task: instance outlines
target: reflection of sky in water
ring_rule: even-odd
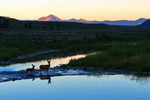
[[[122,75],[105,76],[104,74],[104,76],[97,78],[98,77],[88,76],[76,76],[56,77],[52,77],[51,80],[51,84],[47,84],[49,80],[45,80],[35,79],[34,81],[30,80],[24,80],[12,82],[1,83],[0,86],[1,91],[0,92],[0,98],[3,100],[149,100],[150,96],[149,94],[150,92],[150,86],[149,84],[140,86],[136,81],[129,80],[131,79],[127,78],[126,78]]]
[[[42,60],[42,61],[33,62],[20,64],[15,64],[4,67],[0,67],[0,71],[13,71],[24,70],[24,69],[32,67],[31,64],[34,64],[36,67],[37,70],[39,67],[39,65],[44,65],[48,64],[46,60]],[[72,56],[61,58],[57,58],[51,59],[51,67],[53,67],[57,66],[61,64],[66,64],[70,61],[68,60],[74,59],[78,59],[86,56],[84,55],[74,55],[76,56]]]

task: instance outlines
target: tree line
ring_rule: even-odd
[[[53,24],[48,25],[50,26],[46,25],[38,25],[41,26],[41,29],[49,29],[53,31],[59,31],[60,29],[58,24],[55,23]],[[24,24],[24,28],[27,29],[33,29],[35,27],[33,23],[31,22],[27,22]]]

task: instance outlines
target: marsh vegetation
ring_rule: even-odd
[[[148,41],[144,41],[146,42],[138,42],[134,43],[124,42],[113,42],[111,45],[111,46],[104,50],[87,56],[87,57],[76,60],[71,60],[68,66],[75,66],[94,67],[98,67],[106,69],[120,69],[132,71],[145,72],[149,72],[150,70],[150,42]]]

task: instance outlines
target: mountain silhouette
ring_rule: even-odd
[[[112,21],[108,20],[102,21],[95,21],[97,20],[93,21],[89,21],[82,18],[81,19],[77,19],[73,18],[68,20],[63,20],[56,16],[51,14],[52,15],[50,15],[46,17],[42,17],[37,20],[40,21],[56,21],[71,22],[76,22],[83,23],[96,24],[100,24],[101,23],[111,25],[119,25],[132,26],[136,26],[141,24],[147,20],[146,18],[141,18],[137,20],[134,21],[130,20],[120,20]]]
[[[102,21],[101,23],[112,25],[119,25],[132,26],[136,26],[141,24],[147,20],[148,19],[142,18],[139,19],[134,21],[130,20],[124,20],[110,21]]]
[[[51,14],[51,15],[44,17],[39,18],[38,21],[63,21],[58,17],[56,16]]]
[[[140,25],[138,26],[149,27],[150,27],[150,19],[146,21]]]

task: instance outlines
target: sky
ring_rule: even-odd
[[[35,20],[41,17],[50,15],[51,14],[55,15],[62,19],[69,19],[74,18],[78,19],[83,18],[89,20],[96,20],[100,21],[105,20],[135,20],[139,18],[150,18],[150,0],[0,0],[0,16],[7,16],[18,19],[23,20]]]

